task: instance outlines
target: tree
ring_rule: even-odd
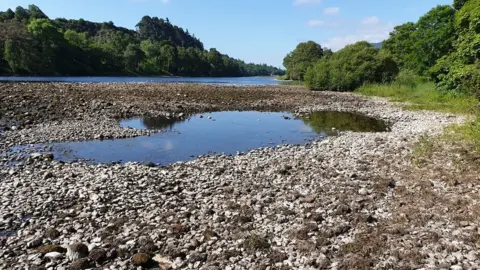
[[[18,6],[15,11],[15,18],[18,22],[27,23],[28,23],[29,19],[30,19],[30,15],[29,11],[20,6]]]
[[[284,59],[283,64],[287,70],[287,75],[290,79],[299,80],[303,80],[304,75],[308,68],[323,57],[323,51],[322,47],[318,44],[312,41],[309,41],[298,44],[295,50],[288,54]]]
[[[34,5],[29,5],[28,7],[28,11],[30,15],[31,18],[40,19],[48,19],[48,15],[47,17],[44,13],[38,6]]]
[[[15,13],[10,9],[9,9],[5,12],[0,12],[0,22],[5,22],[13,20],[15,17]]]
[[[460,10],[464,5],[467,1],[468,0],[454,0],[453,6],[456,10]]]
[[[19,6],[14,13],[11,9],[0,13],[0,73],[5,74],[80,75],[116,75],[138,73],[153,75],[167,74],[171,75],[200,76],[250,76],[274,74],[282,74],[283,70],[266,65],[246,64],[242,61],[222,54],[215,50],[205,51],[201,42],[192,34],[166,20],[155,17],[144,16],[137,26],[137,31],[115,26],[113,22],[95,23],[83,19],[73,20],[62,18],[51,20],[36,5],[30,5],[27,10]]]
[[[305,76],[305,81],[308,87],[313,90],[350,91],[352,91],[366,83],[378,83],[389,82],[395,77],[399,70],[395,62],[391,56],[378,50],[368,42],[362,41],[348,46],[333,54],[331,58],[324,58],[309,68]]]
[[[69,30],[71,29],[64,31],[64,38],[72,45],[81,48],[86,48],[88,45],[88,40],[86,34],[87,33],[79,33],[73,30]]]
[[[388,39],[383,43],[383,49],[392,54],[401,67],[412,70],[421,75],[425,75],[428,70],[444,55],[449,53],[453,48],[453,43],[455,36],[454,22],[455,10],[450,6],[445,5],[435,7],[419,19],[417,23],[407,23],[395,28]]]
[[[464,93],[474,94],[480,98],[480,0],[467,0],[455,2],[461,9],[455,15],[455,30],[458,38],[454,41],[454,48],[451,53],[446,55],[439,60],[435,66],[430,69],[430,74],[436,83],[438,88],[445,91],[456,91]]]
[[[145,57],[144,53],[137,44],[129,44],[126,49],[124,55],[125,66],[127,70],[135,71],[139,71],[139,66]]]

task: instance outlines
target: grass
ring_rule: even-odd
[[[478,101],[474,98],[467,95],[442,93],[435,89],[434,83],[429,82],[421,82],[414,85],[404,85],[396,83],[388,84],[375,84],[365,85],[354,92],[369,96],[373,96],[386,97],[393,101],[400,102],[408,102],[407,109],[416,110],[428,110],[453,113],[458,114],[471,114],[475,112]]]
[[[389,84],[375,84],[365,85],[354,92],[369,96],[376,96],[389,98],[391,101],[400,102],[407,102],[406,109],[415,110],[427,110],[452,113],[472,116],[472,121],[462,125],[456,125],[449,128],[448,132],[439,138],[422,137],[415,146],[413,150],[413,160],[416,166],[423,164],[424,159],[429,157],[441,140],[445,140],[457,145],[461,144],[464,149],[480,153],[480,114],[478,111],[478,100],[474,97],[466,94],[450,93],[443,93],[435,89],[434,83],[428,82],[417,81],[412,80],[413,82],[408,85],[396,82]]]
[[[305,86],[305,83],[302,81],[297,81],[291,80],[293,81],[280,81],[280,85],[293,86]]]

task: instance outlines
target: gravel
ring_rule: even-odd
[[[80,269],[96,267],[104,269],[133,269],[145,267],[160,269],[341,269],[356,268],[345,266],[345,248],[358,240],[357,236],[391,218],[395,210],[390,207],[396,191],[405,182],[391,168],[410,169],[411,144],[424,134],[438,134],[448,125],[465,121],[464,117],[438,113],[404,111],[398,106],[381,99],[365,99],[351,94],[335,93],[307,93],[300,89],[289,88],[275,98],[289,100],[272,109],[283,110],[287,107],[299,114],[322,110],[334,110],[358,112],[389,121],[392,125],[390,132],[374,133],[343,132],[338,136],[301,145],[288,145],[258,149],[236,156],[204,156],[189,162],[181,162],[162,167],[149,167],[134,163],[110,164],[60,163],[48,156],[38,155],[28,161],[11,166],[21,153],[7,154],[0,160],[0,269],[46,268],[51,269]],[[13,146],[33,143],[95,139],[102,133],[105,139],[148,135],[147,131],[120,128],[113,113],[95,115],[96,111],[88,111],[76,120],[67,115],[55,120],[42,118],[18,129],[5,131],[0,141],[0,149],[6,150]],[[438,267],[440,262],[448,269],[464,269],[479,262],[477,249],[463,249],[451,255],[426,248],[425,253],[433,255],[415,267]],[[380,256],[371,268],[383,269],[396,266],[399,258]],[[196,103],[187,112],[206,107],[212,100],[201,101],[197,98]],[[251,109],[247,99],[228,108]],[[302,103],[303,99],[293,98],[295,91],[314,102]],[[259,100],[270,90],[260,90]],[[67,88],[85,87],[73,84]],[[12,125],[6,117],[2,122]],[[226,92],[238,90],[226,87]],[[120,108],[129,105],[116,103]],[[135,114],[147,113],[138,109]],[[215,87],[216,94],[222,89]],[[419,239],[411,238],[412,244]]]

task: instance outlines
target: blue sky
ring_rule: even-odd
[[[60,17],[91,20],[100,22],[112,21],[117,25],[133,29],[142,16],[146,15],[169,18],[172,23],[187,29],[202,41],[207,48],[215,47],[221,52],[248,62],[265,63],[281,67],[283,57],[300,42],[313,40],[336,51],[347,44],[362,40],[377,42],[385,39],[394,26],[409,21],[415,21],[422,15],[435,6],[441,4],[451,4],[454,0],[241,0],[72,0],[0,0],[0,9],[5,10],[20,5],[26,7],[30,4],[38,5],[50,18]]]

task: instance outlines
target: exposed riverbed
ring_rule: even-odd
[[[428,112],[411,112],[380,99],[366,99],[352,94],[336,93],[314,93],[302,88],[273,86],[231,87],[193,85],[115,84],[24,84],[0,84],[0,105],[2,133],[0,144],[4,156],[0,158],[0,247],[0,268],[22,269],[27,266],[52,267],[86,266],[116,269],[132,269],[137,265],[181,269],[270,269],[286,267],[293,269],[351,269],[360,264],[361,251],[354,249],[347,253],[345,247],[357,241],[362,234],[376,228],[391,218],[395,210],[391,206],[399,190],[409,189],[400,172],[411,169],[410,154],[412,145],[422,134],[437,134],[447,125],[464,121],[464,117]],[[171,117],[180,119],[194,113],[203,113],[209,121],[206,111],[288,111],[298,116],[321,111],[336,111],[356,113],[391,123],[387,132],[362,132],[346,131],[302,144],[266,147],[249,151],[245,154],[205,156],[185,162],[159,167],[152,167],[134,163],[118,164],[91,164],[84,162],[65,163],[53,160],[55,155],[34,155],[24,161],[24,153],[10,153],[12,147],[33,144],[132,138],[145,135],[160,136],[158,129],[131,129],[119,124],[121,119],[140,117]],[[419,256],[437,255],[437,265],[448,261],[434,246],[426,245],[424,249],[414,249],[417,238],[409,239],[404,243],[377,255],[371,266],[380,269],[390,266],[409,268],[428,266],[431,261],[421,260],[416,264],[404,256],[415,250]],[[467,243],[458,242],[467,266],[477,266],[476,253]],[[443,240],[452,242],[456,235],[442,234]],[[449,267],[459,263],[459,259],[449,262]]]

